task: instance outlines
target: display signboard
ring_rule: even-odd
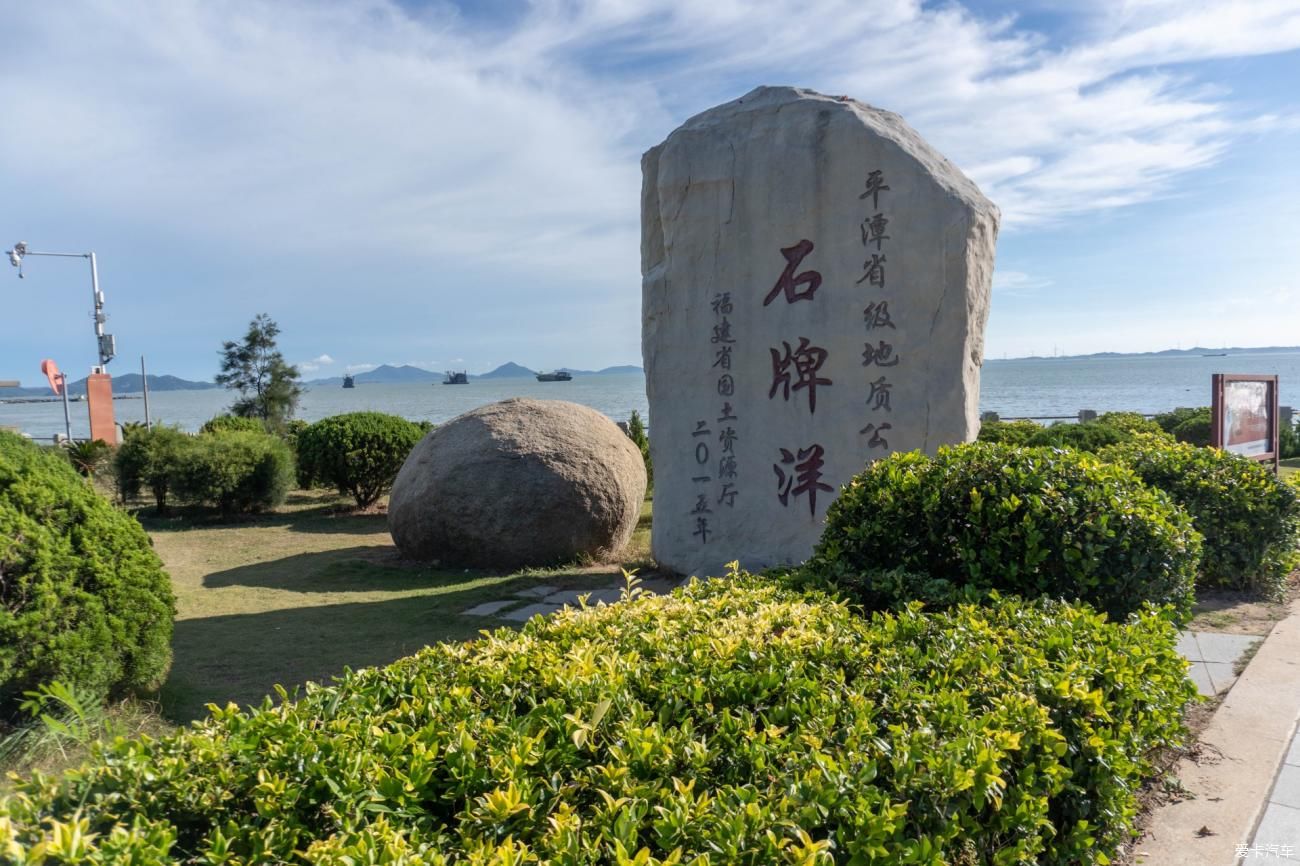
[[[1231,374],[1214,374],[1212,378],[1212,416],[1211,445],[1232,453],[1270,464],[1276,473],[1278,461],[1278,429],[1279,407],[1278,376],[1272,375]]]

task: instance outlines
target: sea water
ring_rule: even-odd
[[[1211,401],[1211,375],[1216,372],[1270,374],[1280,376],[1280,403],[1300,408],[1300,356],[1300,352],[1246,354],[1223,357],[1132,357],[1071,359],[988,360],[982,372],[981,409],[1009,417],[1076,416],[1081,408],[1099,411],[1126,410],[1150,414],[1184,406],[1208,406]],[[616,420],[626,420],[635,409],[653,425],[648,415],[644,375],[637,373],[575,376],[570,382],[539,382],[530,377],[473,380],[467,385],[417,384],[359,384],[354,388],[311,386],[304,393],[297,417],[310,421],[345,412],[372,410],[440,423],[476,407],[512,397],[567,400],[590,406]],[[233,399],[230,391],[214,390],[151,392],[150,401],[151,419],[195,431],[208,419],[227,410]],[[54,403],[0,404],[0,426],[13,426],[36,438],[47,439],[64,430],[62,404]],[[118,422],[144,421],[144,404],[137,394],[114,402]],[[89,429],[85,402],[71,403],[74,437],[85,437]]]

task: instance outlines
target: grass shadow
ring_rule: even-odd
[[[177,621],[175,628],[173,668],[160,696],[165,717],[181,723],[204,716],[207,703],[258,704],[278,683],[291,690],[309,681],[327,682],[344,670],[387,664],[440,640],[462,640],[500,622],[452,613],[444,597],[425,595],[380,602],[295,608],[251,614],[231,615]],[[468,592],[456,601],[455,610],[474,602],[477,593]]]
[[[372,545],[298,554],[280,559],[246,565],[206,574],[201,584],[208,589],[237,586],[256,587],[305,593],[368,592],[400,592],[470,582],[486,576],[485,572],[441,570],[402,562],[394,547]]]

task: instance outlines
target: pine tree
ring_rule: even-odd
[[[276,347],[276,338],[280,332],[278,325],[266,314],[259,314],[250,322],[249,329],[242,343],[228,341],[223,344],[221,370],[214,381],[240,393],[240,398],[231,406],[231,412],[238,416],[262,419],[271,429],[279,428],[293,417],[302,393],[298,369],[286,362]]]

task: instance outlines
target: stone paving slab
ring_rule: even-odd
[[[587,588],[559,591],[546,596],[544,600],[548,604],[571,605],[576,605],[583,596],[587,597],[587,606],[594,606],[598,603],[603,602],[608,605],[618,602],[622,598],[623,588]]]
[[[542,598],[556,591],[556,587],[548,585],[542,585],[526,589],[515,594],[518,598]]]
[[[1198,660],[1210,663],[1233,664],[1261,638],[1255,636],[1226,634],[1207,632],[1195,632],[1194,637],[1200,652]]]
[[[1288,754],[1285,760],[1287,764],[1300,765],[1300,733],[1298,733],[1293,739],[1292,744]]]
[[[1300,810],[1273,803],[1265,812],[1258,829],[1249,847],[1252,851],[1243,859],[1246,864],[1274,862],[1279,863],[1300,862]],[[1287,847],[1292,854],[1288,857],[1283,857],[1280,852]],[[1274,848],[1280,853],[1271,853]]]
[[[1273,791],[1270,797],[1270,802],[1291,808],[1300,809],[1300,766],[1284,764],[1275,782]],[[1300,848],[1300,838],[1297,838],[1296,843]]]
[[[1196,686],[1199,694],[1205,698],[1216,694],[1215,685],[1204,663],[1198,661],[1189,663],[1189,677]]]
[[[1203,661],[1194,633],[1188,631],[1180,632],[1175,649],[1178,653],[1190,661],[1196,662]]]
[[[554,613],[560,609],[560,605],[544,603],[533,603],[504,614],[502,618],[512,621],[525,622],[536,615],[546,615]]]
[[[506,599],[486,602],[475,606],[462,612],[462,615],[475,616],[488,616],[493,615],[505,608],[517,603],[515,599]]]
[[[1230,663],[1210,662],[1201,662],[1207,671],[1214,689],[1213,694],[1220,694],[1231,688],[1236,681],[1235,665]]]

